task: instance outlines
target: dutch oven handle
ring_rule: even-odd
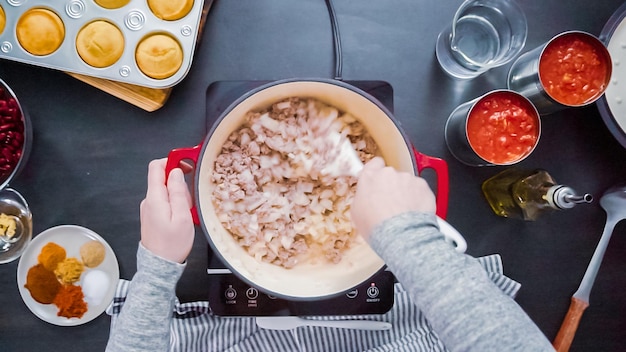
[[[447,215],[449,190],[449,183],[448,168],[446,162],[441,159],[428,156],[418,152],[416,148],[412,146],[413,151],[416,159],[418,171],[420,173],[427,168],[431,168],[436,172],[437,182],[436,213],[440,218],[445,219]],[[179,166],[181,161],[190,160],[197,164],[198,159],[201,149],[201,145],[198,145],[190,148],[180,148],[171,150],[168,155],[166,167],[166,182],[169,175],[170,171]],[[191,209],[193,220],[195,224],[200,224],[199,217],[195,203]]]
[[[168,155],[167,160],[165,171],[165,181],[167,184],[167,180],[171,171],[179,166],[181,162],[185,160],[189,160],[193,161],[194,165],[197,165],[198,157],[199,157],[202,145],[200,144],[194,147],[186,148],[180,148],[171,150]],[[191,210],[192,217],[194,224],[199,225],[200,223],[196,205],[193,203]]]
[[[449,187],[449,179],[447,163],[444,160],[425,155],[417,151],[417,149],[412,145],[413,152],[415,156],[417,164],[418,172],[421,173],[423,169],[430,168],[436,172],[437,181],[436,204],[436,214],[442,219],[446,219],[448,207]]]

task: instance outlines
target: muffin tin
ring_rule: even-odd
[[[182,19],[169,21],[158,18],[149,7],[147,0],[131,0],[125,5],[116,9],[109,9],[102,7],[92,0],[37,1],[26,0],[1,0],[0,5],[5,14],[6,24],[0,35],[0,58],[111,80],[153,88],[168,88],[180,82],[186,75],[191,65],[202,16],[204,0],[194,0],[191,10]],[[23,13],[35,8],[39,8],[53,11],[62,21],[65,28],[64,38],[59,48],[50,54],[40,56],[31,54],[23,48],[18,40],[16,26]],[[109,66],[100,68],[88,65],[79,55],[76,46],[76,39],[79,32],[85,25],[98,20],[104,20],[114,25],[121,31],[124,38],[124,50],[119,60]],[[144,74],[137,64],[135,57],[135,49],[143,39],[153,34],[165,34],[176,40],[182,49],[182,60],[180,68],[171,76],[157,79]]]

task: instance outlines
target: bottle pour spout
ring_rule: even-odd
[[[578,195],[572,188],[566,186],[560,185],[555,185],[549,189],[548,194],[548,201],[553,208],[562,209],[566,209],[573,208],[576,204],[587,203],[591,203],[593,200],[593,195],[586,193],[582,195]]]
[[[564,199],[568,202],[577,204],[584,203],[591,203],[593,200],[593,195],[587,193],[581,196],[577,195],[565,195]]]

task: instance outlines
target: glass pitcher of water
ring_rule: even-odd
[[[446,27],[439,35],[436,46],[436,56],[443,70],[451,76],[460,79],[474,78],[492,68],[506,64],[521,52],[527,38],[527,22],[523,11],[514,0],[465,0],[457,10],[451,24]]]

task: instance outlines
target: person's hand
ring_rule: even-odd
[[[170,261],[181,263],[185,261],[192,248],[195,231],[190,209],[191,205],[191,198],[188,187],[185,181],[183,172],[180,168],[176,168],[171,171],[166,186],[165,181],[165,173],[166,159],[152,160],[149,165],[147,193],[140,206],[141,236],[141,242],[143,246],[154,254]]]
[[[351,218],[357,232],[366,239],[368,239],[374,227],[385,220],[399,214],[410,211],[427,212],[435,213],[436,209],[435,196],[425,180],[412,174],[397,171],[391,167],[386,167],[382,158],[376,157],[365,165],[359,176],[356,193],[351,206]]]

